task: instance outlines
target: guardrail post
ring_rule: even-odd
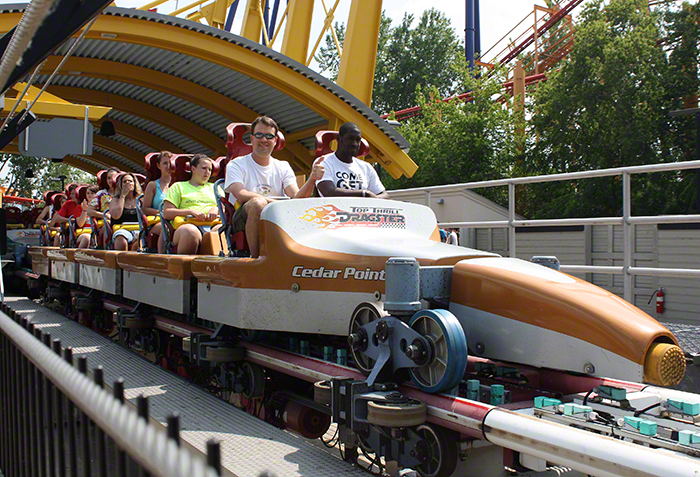
[[[54,385],[54,398],[56,419],[57,439],[56,438],[57,451],[58,477],[66,477],[65,452],[64,429],[64,406],[63,402],[64,398],[63,393]],[[52,348],[55,354],[60,357],[62,353],[61,340],[54,340]]]
[[[55,420],[53,400],[53,385],[49,379],[45,376],[43,377],[45,384],[45,403],[46,417],[45,421],[49,429],[53,429]],[[54,444],[54,433],[50,431],[46,433],[47,435],[47,449],[46,468],[48,477],[55,477],[55,460],[56,456]],[[50,350],[51,348],[52,338],[50,333],[43,333],[43,342]]]
[[[105,435],[104,431],[99,426],[95,426],[95,439],[97,446],[97,464],[99,471],[99,477],[107,477],[107,459]],[[99,366],[93,369],[93,380],[100,388],[104,388],[104,376],[102,367]]]
[[[75,406],[70,399],[65,399],[65,414],[67,425],[67,435],[68,453],[70,473],[71,476],[78,476],[77,451],[77,446],[76,431],[75,427],[76,423],[76,417]],[[73,361],[72,348],[68,347],[64,349],[64,360],[73,367]]]
[[[508,211],[509,215],[508,236],[509,257],[516,258],[516,253],[515,228],[514,224],[515,218],[515,184],[512,182],[508,182]]]
[[[429,190],[426,190],[425,192],[425,196],[426,206],[432,209],[431,204],[431,194]]]
[[[126,453],[122,450],[117,447],[117,474],[121,477],[126,477],[127,473],[126,464]],[[124,382],[121,378],[114,382],[113,387],[113,397],[123,405],[125,401],[124,396]]]
[[[46,428],[45,421],[44,392],[46,384],[43,374],[38,367],[34,366],[35,382],[35,386],[34,390],[36,406],[36,421],[37,425],[35,431],[37,433],[36,438],[38,446],[38,455],[37,464],[38,470],[37,475],[47,476],[46,465],[46,449],[45,440]],[[41,342],[43,338],[42,331],[39,327],[34,327],[34,335],[37,340]]]
[[[632,265],[632,251],[634,238],[632,232],[632,226],[629,221],[631,214],[631,176],[629,172],[623,172],[623,263],[623,297],[628,303],[633,303],[632,290],[632,283],[633,277],[630,272],[630,268]]]
[[[83,411],[80,411],[80,435],[82,454],[83,475],[86,477],[91,477],[91,455],[89,433],[90,421],[87,416]],[[87,357],[83,356],[77,357],[78,369],[83,375],[87,376]]]

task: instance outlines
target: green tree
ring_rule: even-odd
[[[411,142],[411,158],[420,166],[414,177],[395,180],[387,177],[381,177],[387,189],[410,188],[463,182],[496,179],[508,176],[512,173],[513,158],[517,156],[520,144],[516,130],[524,125],[518,123],[517,115],[510,106],[511,99],[505,98],[505,104],[493,99],[500,96],[504,79],[503,69],[487,77],[475,78],[464,61],[459,61],[452,67],[459,86],[462,90],[471,92],[470,100],[455,100],[447,102],[433,99],[418,88],[417,100],[423,111],[423,115],[404,122],[400,129],[401,134]],[[508,202],[500,188],[477,191],[490,199],[503,204]],[[430,92],[434,99],[439,93],[434,87]]]
[[[62,175],[66,177],[65,184],[73,182],[80,183],[88,183],[95,180],[94,176],[67,164],[53,162],[49,159],[23,156],[14,154],[5,154],[0,157],[0,163],[7,161],[5,168],[7,174],[1,183],[5,187],[9,189],[12,194],[32,198],[41,198],[44,191],[51,190],[60,190],[62,181],[55,179]],[[25,178],[25,172],[31,168],[34,178]]]
[[[662,11],[649,11],[647,0],[594,0],[585,5],[576,34],[576,41],[568,60],[561,63],[559,70],[548,73],[548,80],[541,85],[535,99],[532,119],[534,143],[524,165],[525,171],[532,174],[557,173],[683,160],[683,149],[673,137],[674,128],[668,112],[682,107],[682,95],[673,85],[674,70],[669,66],[669,54],[660,47],[664,36]],[[602,178],[577,182],[552,183],[530,188],[522,210],[530,217],[603,216],[621,214],[622,190],[619,178]],[[636,177],[633,184],[633,215],[681,212],[688,208],[687,186],[690,180],[683,174],[655,174]]]
[[[457,59],[463,57],[463,47],[454,30],[449,19],[441,12],[435,9],[429,9],[422,14],[415,28],[411,27],[415,19],[413,15],[406,15],[398,26],[392,28],[392,22],[383,11],[381,20],[374,80],[372,105],[373,109],[382,114],[411,107],[417,104],[416,89],[419,85],[425,92],[434,86],[440,97],[449,96],[458,90],[452,66]],[[331,36],[327,35],[324,46],[320,48],[315,58],[318,62],[322,73],[326,72],[334,82],[337,78],[339,59],[335,43]],[[336,33],[341,46],[345,36],[345,26],[336,24]]]

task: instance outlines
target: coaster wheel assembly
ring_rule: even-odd
[[[418,458],[423,462],[416,469],[422,477],[447,477],[453,474],[456,467],[458,455],[457,441],[452,432],[429,424],[423,424],[416,428],[416,433],[422,438],[415,450]]]
[[[369,375],[376,361],[362,352],[367,349],[368,340],[371,339],[362,327],[367,324],[382,318],[388,315],[381,305],[382,304],[366,302],[357,306],[352,315],[349,330],[349,336],[358,341],[356,342],[350,342],[350,352],[357,367],[364,375]]]
[[[409,399],[404,402],[393,403],[391,402],[382,402],[368,401],[368,407],[367,420],[373,425],[396,428],[401,428],[417,426],[422,424],[426,421],[427,415],[427,407],[424,402],[414,399]]]
[[[435,393],[453,389],[458,386],[463,378],[467,364],[467,343],[463,328],[456,317],[448,311],[443,309],[422,310],[415,313],[409,323],[411,328],[427,338],[431,348],[431,359],[425,364],[419,367],[414,367],[409,369],[413,382],[422,390],[429,393]]]

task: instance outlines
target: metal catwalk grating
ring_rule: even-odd
[[[149,396],[150,417],[164,425],[168,416],[174,412],[180,413],[181,438],[199,451],[205,452],[207,440],[214,436],[222,442],[222,467],[239,477],[258,477],[262,470],[281,477],[326,477],[340,475],[367,475],[364,471],[350,465],[317,444],[293,433],[280,430],[209,394],[194,385],[162,369],[91,330],[25,298],[5,296],[5,300],[10,307],[30,319],[43,330],[51,333],[53,339],[60,339],[64,347],[69,346],[74,349],[74,357],[85,355],[88,359],[88,369],[103,365],[105,382],[110,384],[122,377],[125,383],[125,397],[133,401],[140,393]]]

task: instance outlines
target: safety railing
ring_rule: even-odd
[[[631,302],[633,285],[632,279],[634,275],[677,277],[700,277],[700,269],[656,268],[638,267],[632,266],[633,235],[633,226],[647,224],[692,223],[700,223],[700,215],[631,216],[631,176],[635,174],[700,169],[700,161],[682,162],[624,167],[567,173],[524,177],[475,182],[411,189],[402,189],[401,192],[421,191],[425,193],[427,205],[431,205],[431,194],[459,190],[504,186],[508,186],[508,220],[460,222],[441,223],[440,227],[499,228],[508,228],[508,244],[510,257],[516,257],[515,227],[582,225],[621,225],[623,229],[623,266],[562,265],[560,270],[571,273],[623,274],[624,299]],[[622,217],[582,218],[534,220],[517,220],[515,213],[515,189],[517,185],[605,177],[622,176],[623,200]]]
[[[138,397],[136,412],[124,403],[124,382],[120,379],[113,384],[112,393],[104,389],[103,370],[99,367],[92,369],[93,379],[88,378],[87,358],[78,356],[75,368],[71,348],[62,348],[60,342],[2,303],[0,307],[0,471],[5,477],[106,476],[214,477],[221,474],[219,442],[212,440],[208,442],[206,460],[179,446],[179,421],[176,414],[168,418],[167,433],[161,432],[152,424],[148,423],[148,402],[146,397]]]

